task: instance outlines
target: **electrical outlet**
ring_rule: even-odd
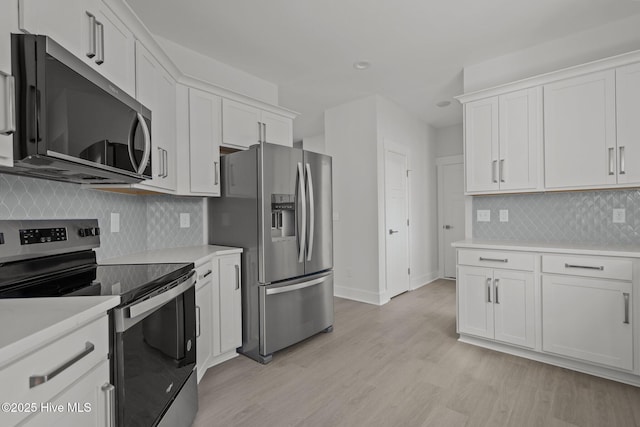
[[[190,214],[188,213],[180,213],[180,228],[189,228],[190,226]]]
[[[509,211],[506,209],[503,209],[499,210],[499,218],[500,222],[508,222],[509,220]]]
[[[490,222],[490,215],[491,211],[489,210],[477,210],[477,222]]]
[[[119,213],[111,213],[110,216],[110,229],[111,233],[118,233],[120,229],[120,217]]]
[[[617,208],[619,209],[613,209],[613,223],[625,223],[626,221],[626,210],[622,208]]]

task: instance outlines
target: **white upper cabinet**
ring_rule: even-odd
[[[227,146],[238,148],[246,148],[260,142],[266,142],[288,146],[293,146],[292,126],[294,121],[290,118],[273,113],[236,101],[224,98],[222,102],[222,143]]]
[[[9,167],[13,166],[13,138],[11,134],[15,129],[15,111],[13,83],[11,64],[11,39],[8,32],[17,32],[18,28],[17,11],[17,2],[13,2],[3,5],[2,13],[0,13],[0,27],[7,32],[0,39],[0,166],[5,166]]]
[[[616,109],[617,131],[618,177],[618,184],[640,184],[640,64],[633,64],[616,69]]]
[[[189,138],[190,194],[208,196],[220,196],[220,163],[219,163],[221,132],[221,97],[193,88],[189,88]]]
[[[608,70],[544,85],[545,155],[545,187],[550,189],[598,187],[616,184],[617,163],[615,117],[615,70]]]
[[[63,0],[53,1],[19,0],[20,14],[20,29],[33,34],[41,34],[49,36],[68,50],[98,71],[108,79],[132,96],[135,96],[135,72],[134,35],[122,22],[101,0]]]
[[[142,185],[148,185],[170,191],[177,191],[176,142],[176,83],[168,73],[140,42],[136,42],[136,98],[144,105],[152,111],[152,148],[152,180],[145,181]]]
[[[472,192],[495,191],[499,189],[497,165],[499,153],[498,142],[498,97],[493,97],[488,99],[471,102],[465,105],[465,160],[466,192]]]
[[[488,193],[536,190],[539,185],[538,177],[540,169],[539,155],[541,143],[540,89],[532,88],[471,102],[465,104],[465,155],[466,193]]]

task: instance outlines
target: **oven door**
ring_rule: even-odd
[[[192,271],[189,275],[175,281],[147,297],[114,310],[114,359],[112,367],[112,373],[117,392],[117,410],[118,426],[152,426],[158,423],[195,368],[196,349],[195,328],[195,277]],[[197,399],[193,404],[193,415],[197,410]]]

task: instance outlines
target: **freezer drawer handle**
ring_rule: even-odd
[[[320,277],[322,278],[315,279],[308,282],[301,283],[292,285],[275,288],[265,290],[267,295],[271,295],[289,292],[306,288],[325,282],[325,277]]]
[[[47,382],[55,377],[89,354],[94,351],[95,347],[93,343],[87,341],[85,344],[85,349],[72,358],[53,370],[47,374],[43,375],[36,375],[30,376],[29,381],[29,387],[33,388],[39,385]]]
[[[591,266],[577,265],[565,263],[565,268],[576,268],[585,269],[598,270],[602,271],[604,270],[604,266]]]

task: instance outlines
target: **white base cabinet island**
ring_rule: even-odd
[[[509,242],[466,240],[452,244],[457,248],[457,329],[460,341],[614,380],[640,386],[640,328],[634,327],[640,305],[638,288],[640,280],[640,250],[587,247],[574,248],[562,245],[537,245]]]

